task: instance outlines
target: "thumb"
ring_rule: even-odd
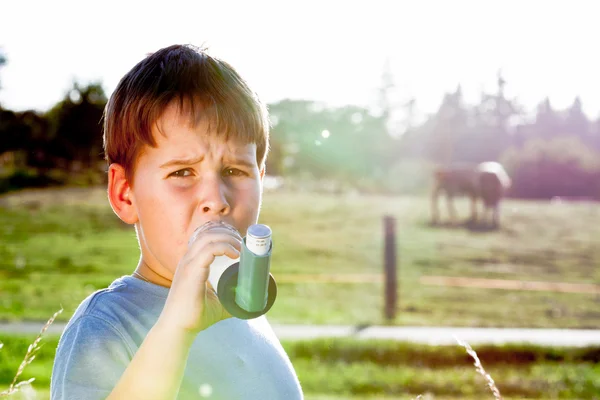
[[[223,306],[218,297],[216,290],[211,286],[210,286],[208,291],[211,298],[211,303],[213,300],[215,305],[219,311],[219,320],[222,320],[233,317]]]
[[[211,325],[225,319],[233,317],[223,306],[219,300],[216,291],[211,287],[207,288],[204,314],[208,324]]]

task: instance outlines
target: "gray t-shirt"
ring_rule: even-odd
[[[115,386],[147,334],[157,320],[164,306],[169,289],[129,276],[124,276],[115,280],[108,288],[97,291],[84,300],[79,306],[63,332],[58,345],[51,380],[51,400],[88,400],[105,399]],[[265,316],[250,320],[226,319],[200,332],[191,347],[178,399],[246,400],[257,399],[282,399],[291,400],[302,399],[303,395],[297,376],[291,363]]]

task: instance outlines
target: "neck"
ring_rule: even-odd
[[[145,260],[141,257],[138,265],[135,270],[136,273],[142,276],[150,282],[170,289],[172,282],[172,277],[168,277],[161,271],[157,271],[145,262]]]

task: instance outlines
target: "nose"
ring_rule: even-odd
[[[223,181],[218,177],[214,177],[209,179],[204,179],[201,185],[199,197],[199,203],[198,207],[202,214],[215,215],[227,215],[230,211],[230,205],[227,199],[227,188]]]

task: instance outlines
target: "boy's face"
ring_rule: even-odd
[[[186,253],[188,241],[196,228],[208,221],[223,221],[235,226],[243,237],[248,227],[257,222],[261,201],[261,184],[264,170],[259,170],[256,158],[256,145],[227,142],[207,132],[207,123],[202,122],[194,128],[189,125],[187,116],[182,116],[176,106],[170,106],[158,121],[162,134],[154,128],[153,135],[157,142],[157,148],[146,146],[141,153],[136,164],[131,192],[138,220],[136,227],[141,249],[143,262],[162,275],[172,277],[182,256]]]

